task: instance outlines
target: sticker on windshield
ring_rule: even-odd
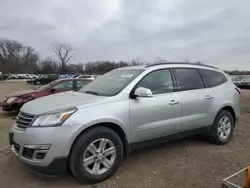
[[[134,74],[121,74],[120,77],[125,78],[129,78],[133,77]]]

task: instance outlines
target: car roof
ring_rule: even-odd
[[[82,78],[63,78],[61,79],[55,80],[56,82],[69,81],[74,80],[87,81],[91,82],[91,80]]]
[[[199,68],[211,70],[219,71],[219,69],[213,66],[208,65],[204,64],[191,63],[179,62],[168,62],[166,63],[162,63],[146,65],[134,66],[132,66],[120,68],[118,69],[127,70],[125,69],[132,70],[143,70],[150,69],[167,68],[179,68],[177,67],[184,68]]]

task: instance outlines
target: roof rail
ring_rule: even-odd
[[[145,66],[146,68],[149,67],[160,65],[165,65],[174,64],[178,64],[193,65],[202,66],[211,68],[218,69],[217,67],[212,66],[204,64],[191,63],[181,62],[163,62],[165,63],[160,63],[152,64]]]

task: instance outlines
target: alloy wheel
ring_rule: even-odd
[[[218,134],[220,139],[224,140],[228,138],[231,132],[232,126],[231,120],[226,116],[224,116],[224,118],[223,116],[219,122],[218,127]]]
[[[87,148],[84,154],[83,161],[84,168],[91,174],[94,175],[99,175],[104,173],[109,170],[112,166],[115,160],[116,154],[116,150],[114,145],[112,141],[106,138],[101,138],[92,142]]]

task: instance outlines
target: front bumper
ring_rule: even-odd
[[[13,137],[10,141],[11,149],[13,153],[17,156],[19,160],[26,164],[29,167],[39,173],[49,175],[57,175],[65,172],[67,168],[67,160],[69,153],[71,145],[72,136],[74,131],[74,126],[63,126],[55,127],[37,128],[33,128],[21,129],[14,125],[11,131],[12,137]],[[44,146],[50,146],[42,149],[38,149],[34,146],[39,146]],[[31,150],[33,145],[35,149]]]
[[[44,167],[39,166],[27,165],[30,169],[36,173],[44,175],[52,176],[61,175],[59,174],[64,174],[67,170],[67,157],[57,157],[59,158],[55,158],[48,166]]]
[[[5,111],[12,111],[20,109],[20,107],[21,105],[13,103],[9,103],[3,102],[2,105],[2,110]]]

